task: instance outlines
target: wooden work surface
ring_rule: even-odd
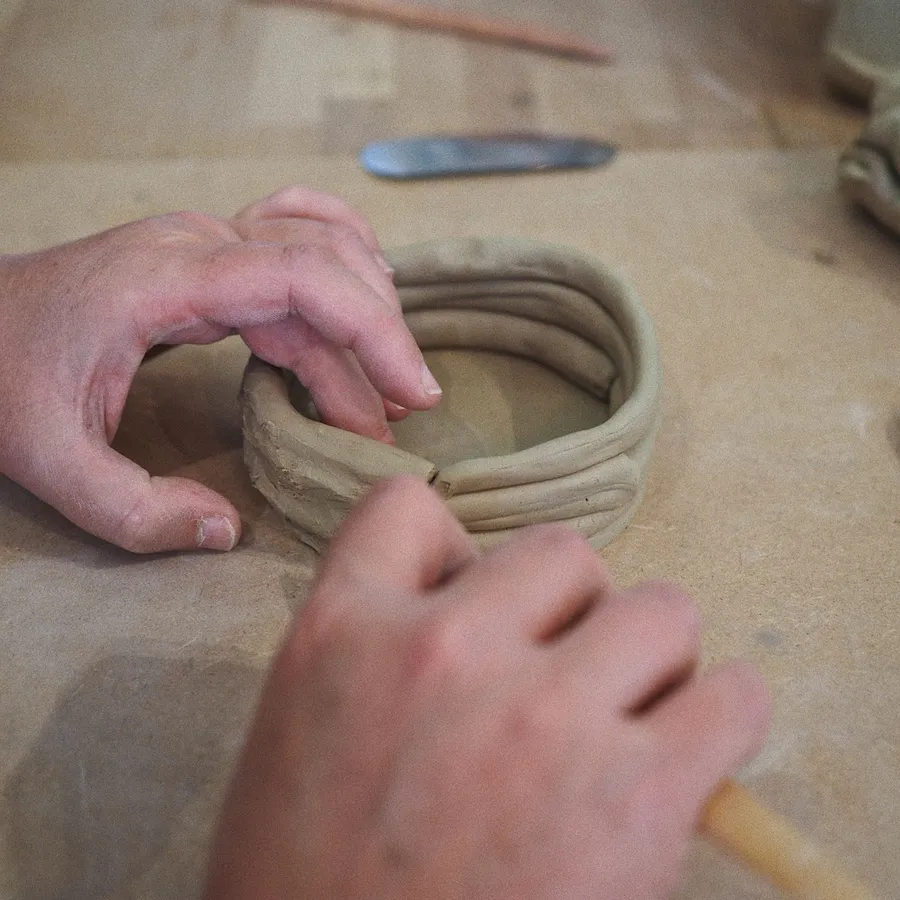
[[[834,193],[832,152],[635,153],[593,173],[397,186],[375,182],[348,164],[313,158],[134,164],[0,166],[0,250],[25,251],[149,213],[183,207],[223,213],[294,178],[345,195],[370,216],[387,245],[434,236],[516,234],[571,244],[618,264],[636,283],[657,325],[665,369],[664,415],[646,499],[633,525],[604,554],[622,584],[664,575],[684,583],[704,610],[708,660],[737,655],[760,665],[775,696],[775,722],[766,750],[743,776],[756,792],[890,897],[900,882],[900,667],[897,663],[900,512],[900,246],[845,209]],[[0,478],[0,785],[0,896],[12,898],[189,897],[196,891],[208,830],[267,665],[291,613],[303,598],[313,562],[249,486],[240,461],[240,429],[235,397],[244,354],[234,342],[174,351],[148,363],[138,378],[118,445],[156,473],[193,475],[231,496],[247,521],[247,540],[228,556],[184,555],[136,558],[87,537],[14,485]],[[691,858],[682,900],[769,898],[775,894],[700,842]],[[498,397],[510,417],[528,398],[520,393]]]
[[[819,74],[825,3],[803,0],[430,0],[433,5],[571,30],[616,49],[615,66],[598,66],[304,9],[257,5],[231,0],[0,0],[0,161],[15,161],[295,155],[354,156],[368,140],[420,132],[524,130],[540,129],[589,135],[632,149],[800,147],[832,146],[848,141],[859,129],[863,114],[830,99]]]

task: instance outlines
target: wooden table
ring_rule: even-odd
[[[828,151],[634,154],[592,173],[397,186],[375,182],[342,161],[316,158],[121,164],[0,165],[0,250],[27,250],[157,211],[193,207],[222,214],[292,179],[342,193],[369,215],[387,245],[433,236],[515,234],[575,245],[616,263],[634,280],[657,325],[665,367],[664,413],[647,498],[632,526],[604,554],[622,584],[663,575],[686,584],[704,610],[708,660],[735,655],[753,660],[769,678],[776,715],[768,746],[742,777],[763,798],[889,897],[900,883],[900,669],[898,665],[900,494],[900,246],[845,208],[833,192],[834,155]],[[236,393],[244,352],[234,343],[173,351],[146,365],[135,386],[118,441],[120,447],[156,473],[191,474],[230,495],[246,520],[248,537],[232,555],[133,557],[85,536],[14,485],[0,479],[0,780],[0,896],[22,898],[173,897],[197,893],[210,826],[269,659],[291,614],[303,597],[314,562],[251,489],[241,466]],[[698,841],[679,898],[701,900],[774,897],[768,888]]]
[[[367,141],[432,132],[550,131],[594,137],[630,150],[830,147],[846,143],[858,133],[864,113],[833,101],[822,83],[820,52],[826,5],[815,0],[491,0],[422,0],[439,7],[571,31],[616,49],[616,65],[598,66],[304,9],[260,6],[237,0],[185,4],[174,0],[81,0],[63,5],[57,0],[0,0],[0,162],[249,157],[307,154],[354,157]]]

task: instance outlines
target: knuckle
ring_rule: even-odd
[[[371,257],[371,252],[366,246],[358,230],[343,222],[329,222],[320,226],[322,230],[322,240],[324,244],[344,266],[351,270],[359,270],[360,261]]]
[[[143,219],[127,223],[116,228],[107,233],[115,237],[126,246],[162,241],[181,231],[179,227],[174,224],[171,214],[166,214]]]
[[[287,269],[293,273],[299,272],[306,273],[311,269],[332,268],[340,262],[334,253],[329,249],[315,244],[287,242],[280,245],[279,252],[281,262]]]
[[[568,705],[563,702],[552,702],[553,698],[539,694],[524,699],[509,710],[505,726],[506,736],[511,742],[548,748],[556,743],[558,739],[568,735],[570,722],[567,713]]]
[[[139,500],[129,508],[119,520],[114,531],[115,541],[121,548],[134,553],[140,553],[151,552],[154,548],[149,545],[146,529],[146,521],[143,502]]]
[[[172,222],[180,224],[187,227],[206,227],[217,222],[212,216],[193,210],[179,210],[170,214],[169,218]]]
[[[349,205],[341,198],[333,194],[295,183],[285,186],[273,194],[271,199],[275,199],[293,204],[306,210],[319,209],[323,208],[344,211],[351,211]]]
[[[233,252],[233,248],[230,244],[215,243],[202,246],[185,258],[183,272],[186,277],[199,285],[212,285],[241,274],[242,266],[246,264]]]
[[[671,582],[661,581],[653,581],[645,584],[641,590],[646,592],[647,597],[660,606],[663,614],[669,624],[677,628],[683,635],[696,640],[700,638],[702,623],[699,608],[684,590]]]
[[[305,190],[301,185],[295,184],[289,184],[280,188],[267,196],[264,200],[275,201],[284,201],[299,200],[305,197]]]
[[[343,214],[345,222],[353,233],[356,240],[364,242],[367,238],[371,243],[376,244],[377,240],[372,226],[366,218],[350,207],[345,205]]]
[[[157,217],[156,221],[163,226],[171,230],[220,234],[228,227],[227,223],[217,217],[201,212],[190,210],[180,210]]]
[[[409,649],[409,670],[414,680],[442,681],[457,675],[470,668],[471,658],[471,636],[469,628],[459,618],[451,616],[433,616],[425,619],[418,629],[411,642]]]
[[[375,232],[373,227],[369,220],[355,210],[348,206],[347,209],[347,220],[358,233],[364,237],[368,237],[371,241],[377,243]]]
[[[564,562],[567,566],[590,570],[603,569],[603,565],[584,537],[568,526],[554,523],[535,526],[530,530],[530,536],[542,553]]]
[[[349,225],[342,222],[330,222],[325,226],[328,237],[332,245],[339,249],[351,244],[355,249],[361,242],[358,233]]]
[[[294,214],[314,218],[317,209],[323,222],[358,240],[360,236],[374,239],[374,233],[367,219],[342,198],[332,194],[325,193],[300,185],[292,184],[282,188],[247,208],[245,214],[258,215],[261,209],[264,216],[266,209],[273,207],[279,211],[294,210]]]
[[[560,551],[572,554],[580,554],[586,550],[592,555],[589,546],[577,532],[565,525],[557,523],[550,523],[534,526],[532,530],[533,537],[540,542]]]
[[[268,196],[261,202],[264,203],[268,202],[278,205],[284,205],[300,207],[305,207],[317,196],[316,192],[299,184],[289,184],[279,189]]]

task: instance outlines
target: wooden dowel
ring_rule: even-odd
[[[600,63],[610,62],[613,54],[608,48],[573,33],[553,30],[529,24],[497,19],[399,0],[254,0],[259,6],[279,3],[315,8],[394,23],[410,27],[456,34],[478,40],[515,45],[552,54]]]
[[[701,820],[701,830],[712,840],[731,852],[752,869],[768,878],[785,893],[801,900],[874,900],[874,895],[830,860],[826,858],[789,823],[757,801],[745,788],[730,780],[724,782],[706,805]]]

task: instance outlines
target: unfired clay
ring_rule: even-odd
[[[604,545],[625,528],[641,499],[658,418],[660,381],[658,350],[651,322],[632,289],[603,264],[572,250],[528,241],[473,239],[416,244],[391,255],[396,282],[410,329],[424,350],[458,348],[487,350],[529,358],[554,371],[602,401],[609,413],[605,422],[506,455],[462,460],[441,467],[422,457],[323,424],[301,414],[291,402],[286,374],[253,357],[248,365],[242,389],[246,461],[254,484],[298,531],[303,541],[321,550],[352,506],[382,477],[410,472],[435,485],[456,515],[481,544],[495,543],[522,525],[563,520],[584,534],[596,548]]]
[[[842,0],[836,6],[827,36],[825,48],[825,74],[832,85],[842,92],[864,103],[869,102],[881,83],[900,67],[900,4],[893,0]]]
[[[889,228],[900,234],[900,72],[880,87],[873,101],[871,116],[859,138],[844,151],[838,164],[838,176],[842,191],[848,198],[862,206]]]

